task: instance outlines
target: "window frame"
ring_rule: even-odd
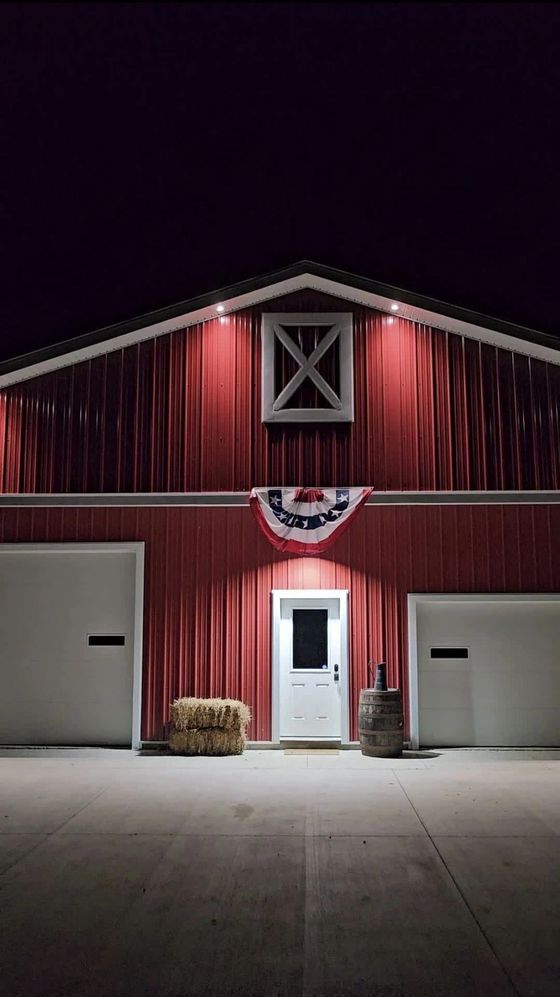
[[[342,422],[346,423],[354,421],[353,361],[353,314],[349,312],[336,312],[318,313],[314,312],[296,313],[263,313],[261,329],[262,349],[262,422],[267,423],[325,422]],[[338,397],[341,407],[295,408],[285,407],[275,408],[277,397],[275,393],[275,370],[277,327],[303,326],[306,325],[329,326],[338,330],[334,340],[338,343],[340,370],[340,393]]]

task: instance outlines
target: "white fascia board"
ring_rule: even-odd
[[[8,493],[0,494],[0,508],[21,507],[182,507],[199,508],[228,507],[249,509],[249,492],[155,493]],[[553,505],[560,504],[560,490],[511,491],[399,491],[374,491],[366,502],[366,506],[426,506]]]
[[[404,303],[393,298],[387,298],[367,291],[363,291],[322,277],[312,277],[315,289],[334,296],[343,296],[347,300],[384,312],[395,318],[402,318],[472,339],[548,362],[560,365],[560,350],[536,344],[514,336],[481,327],[463,320],[449,317],[429,310]],[[399,305],[397,313],[390,308],[393,302]]]
[[[133,331],[99,343],[90,345],[0,376],[0,388],[45,374],[51,371],[76,364],[141,342],[184,329],[209,320],[216,319],[271,299],[310,287],[308,275],[302,275],[223,301],[224,311],[218,314],[214,304]]]
[[[487,329],[463,320],[449,317],[438,313],[313,274],[305,273],[222,301],[223,311],[219,315],[214,304],[136,330],[5,374],[0,376],[0,388],[45,374],[51,371],[76,364],[120,349],[210,320],[302,290],[315,290],[345,301],[384,312],[393,317],[416,322],[560,366],[560,349],[543,346],[508,334]],[[399,307],[396,313],[390,306],[396,303]]]

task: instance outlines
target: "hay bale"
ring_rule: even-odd
[[[217,728],[240,732],[245,730],[251,718],[250,708],[240,700],[212,698],[184,697],[175,700],[171,706],[171,719],[173,727],[176,731],[185,731],[198,729]]]
[[[198,730],[172,731],[169,736],[169,748],[175,753],[187,755],[201,755],[214,756],[239,755],[243,753],[245,745],[245,736],[237,731],[215,728],[205,731]]]
[[[247,726],[251,718],[250,708],[239,700],[185,697],[174,701],[171,707],[171,731],[169,737],[169,747],[173,752],[189,755],[218,755],[241,754],[245,748]]]

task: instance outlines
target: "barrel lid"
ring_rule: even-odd
[[[361,692],[366,693],[374,693],[382,695],[389,692],[390,693],[400,692],[400,688],[389,688],[386,690],[379,690],[373,687],[369,687],[365,688],[361,688]]]

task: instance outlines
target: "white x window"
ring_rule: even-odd
[[[352,313],[284,313],[278,314],[264,313],[262,317],[262,417],[264,422],[296,422],[325,421],[350,422],[353,418]],[[317,369],[323,359],[323,371]]]

